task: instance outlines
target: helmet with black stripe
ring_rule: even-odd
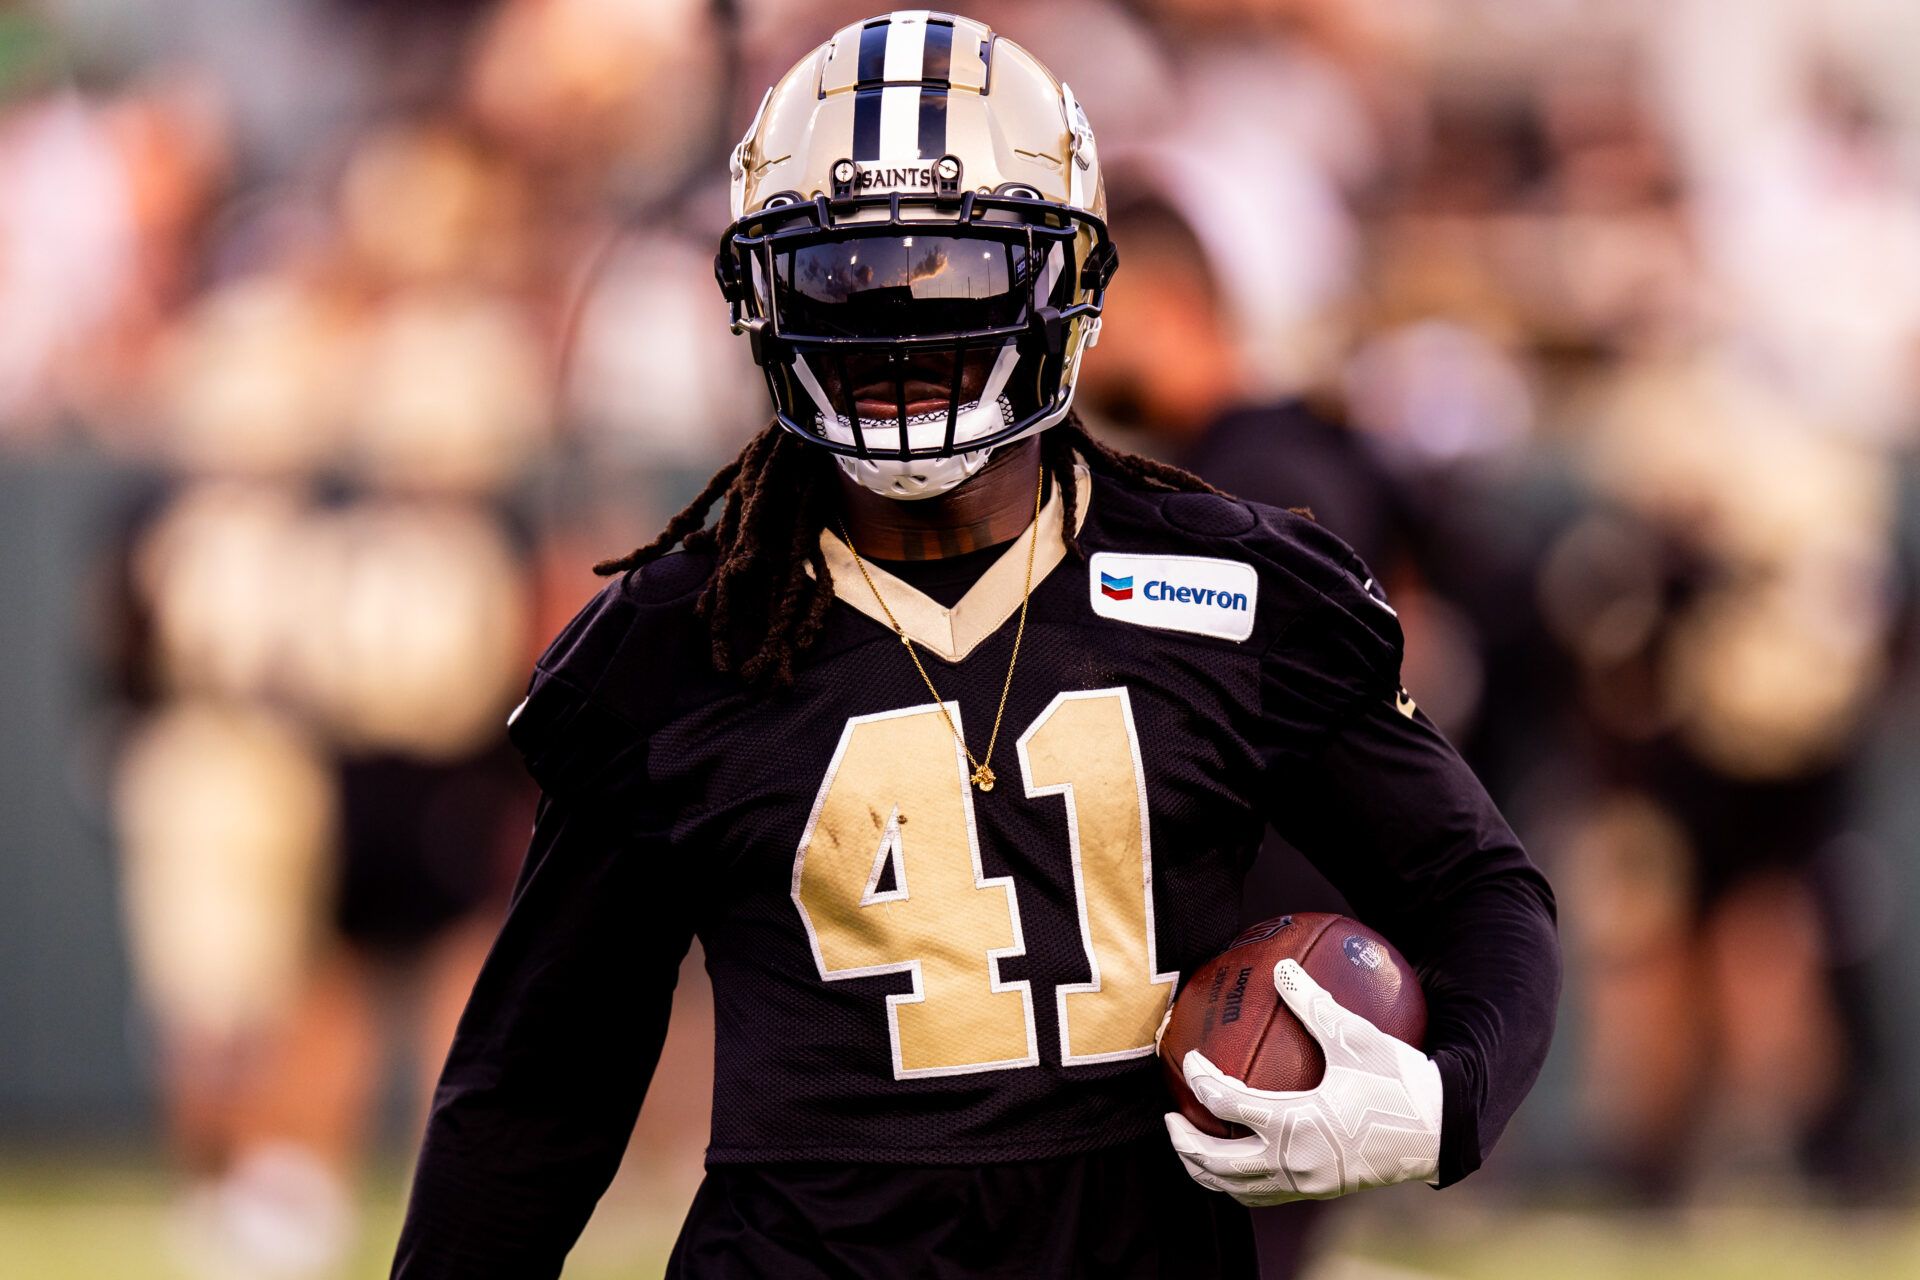
[[[1104,290],[1118,260],[1104,223],[1105,195],[1093,133],[1070,88],[1025,50],[972,19],[924,10],[895,12],[844,27],[773,85],[731,159],[732,215],[715,267],[737,332],[748,334],[783,427],[836,454],[849,475],[876,493],[907,500],[942,494],[975,473],[995,447],[1051,427],[1067,415],[1084,352],[1097,341]]]

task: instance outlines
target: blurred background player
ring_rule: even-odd
[[[296,606],[277,621],[271,595],[207,610],[224,623],[218,637],[170,634],[156,644],[163,684],[130,736],[115,792],[126,861],[126,904],[139,976],[149,999],[175,1151],[195,1186],[188,1227],[247,1274],[326,1274],[352,1241],[351,1180],[373,1118],[390,1043],[406,1056],[416,1106],[483,950],[511,839],[528,810],[519,777],[502,763],[493,725],[456,728],[423,703],[419,678],[387,705],[404,704],[416,719],[404,735],[314,714],[318,708],[224,684],[208,667],[271,653],[276,662],[304,640],[353,643]],[[207,561],[296,555],[317,580],[279,579],[333,616],[369,626],[369,645],[433,648],[414,655],[449,675],[459,705],[485,676],[439,620],[408,616],[412,600],[516,637],[524,625],[507,561],[469,528],[406,530],[392,512],[271,513],[261,522],[243,493],[188,491],[135,550],[155,614],[205,605]],[[423,596],[359,579],[345,539],[378,536],[386,558],[409,536],[421,539],[419,571],[451,553],[484,567],[483,582]],[[304,616],[312,630],[299,638],[273,629]],[[515,643],[491,662],[510,671],[521,647]],[[213,642],[190,656],[182,650],[196,638]],[[491,600],[505,587],[507,618]]]
[[[469,286],[451,292],[436,278],[472,246],[443,221],[419,229],[419,243],[384,225],[379,244],[349,243],[325,268],[349,296],[323,304],[268,274],[233,281],[203,302],[163,355],[162,398],[177,444],[128,548],[123,666],[136,711],[116,784],[134,959],[154,1017],[168,1126],[189,1185],[186,1246],[248,1275],[330,1275],[354,1241],[353,1186],[395,1050],[405,1061],[410,1107],[420,1107],[498,914],[532,799],[502,730],[530,647],[535,604],[524,537],[498,498],[547,411],[514,315]],[[337,199],[391,206],[429,198],[414,179],[423,167],[473,201],[486,187],[476,152],[441,129],[391,128],[349,159]],[[359,389],[350,403],[330,398],[340,371]],[[348,344],[348,324],[367,325],[364,343]]]

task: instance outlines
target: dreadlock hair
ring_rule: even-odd
[[[820,632],[834,595],[819,536],[834,518],[835,491],[825,454],[775,422],[756,435],[736,458],[721,468],[651,543],[594,566],[601,577],[625,573],[657,560],[678,546],[715,556],[714,570],[696,601],[697,612],[709,625],[714,667],[768,687],[791,685],[794,655],[809,646]],[[1064,422],[1041,435],[1042,462],[1066,502],[1062,541],[1076,558],[1085,559],[1077,537],[1076,453],[1096,472],[1147,490],[1212,493],[1220,491],[1182,468],[1111,448],[1094,438],[1071,411]],[[751,652],[735,652],[735,640],[745,635],[760,638]],[[717,523],[706,524],[712,506],[725,498]]]

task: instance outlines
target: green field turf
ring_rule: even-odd
[[[1334,1232],[1333,1255],[1314,1280],[1392,1280],[1396,1277],[1431,1276],[1475,1280],[1909,1280],[1920,1277],[1920,1211],[1861,1213],[1818,1212],[1790,1206],[1658,1213],[1526,1209],[1497,1206],[1468,1198],[1463,1191],[1451,1194],[1464,1202],[1447,1209],[1447,1197],[1432,1197],[1410,1223],[1360,1206]]]
[[[1513,1208],[1464,1190],[1442,1198],[1414,1188],[1370,1198],[1335,1223],[1330,1251],[1313,1280],[1413,1280],[1417,1277],[1450,1277],[1459,1280],[1751,1280],[1890,1280],[1920,1276],[1920,1211],[1847,1214],[1780,1207],[1660,1214]],[[151,1168],[103,1163],[83,1165],[16,1165],[0,1169],[0,1276],[52,1280],[177,1280],[190,1274],[178,1267],[165,1179]],[[646,1188],[629,1181],[616,1188],[567,1267],[567,1280],[634,1280],[659,1274],[684,1199],[682,1186]],[[341,1280],[382,1278],[399,1216],[400,1179],[377,1178],[368,1195],[362,1249]]]

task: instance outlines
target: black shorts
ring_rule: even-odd
[[[711,1166],[695,1198],[666,1272],[670,1280],[824,1280],[949,1277],[1049,1280],[1057,1277],[1255,1280],[1257,1273],[1248,1211],[1224,1195],[1206,1191],[1190,1180],[1163,1136],[1130,1145],[1055,1159],[956,1167],[790,1163]]]
[[[388,955],[405,955],[483,910],[504,905],[532,813],[533,791],[516,757],[501,742],[471,756],[453,761],[421,761],[390,754],[348,758],[339,767],[341,830],[333,920],[341,936],[362,948]]]

